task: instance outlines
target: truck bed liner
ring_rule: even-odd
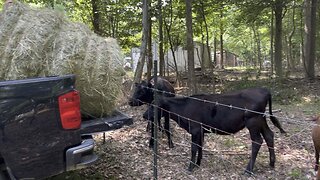
[[[101,118],[97,118],[90,120],[91,119],[86,119],[82,121],[80,132],[82,135],[86,135],[104,132],[113,130],[118,129],[126,125],[130,125],[133,124],[133,121],[131,117],[129,117],[125,114],[117,110],[116,110],[109,116]]]

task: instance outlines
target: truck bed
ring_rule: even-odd
[[[134,123],[133,122],[132,118],[123,113],[118,110],[116,110],[110,115],[105,117],[99,118],[87,117],[83,119],[81,127],[80,132],[83,135],[90,135],[94,134],[113,130],[118,129],[126,125],[130,125]]]

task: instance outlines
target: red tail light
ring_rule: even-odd
[[[59,107],[60,115],[62,126],[65,129],[76,129],[80,128],[81,124],[80,102],[80,96],[78,91],[73,91],[63,95],[58,98],[59,103]]]

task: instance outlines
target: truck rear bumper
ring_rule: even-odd
[[[93,139],[91,138],[87,139],[84,139],[80,145],[69,149],[66,152],[66,171],[68,171],[83,168],[93,163],[97,160],[98,157],[95,155],[93,151],[94,147],[95,144]]]

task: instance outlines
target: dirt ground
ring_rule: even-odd
[[[190,135],[183,130],[173,121],[171,121],[171,130],[173,134],[173,140],[175,147],[169,150],[166,136],[160,132],[159,148],[157,172],[158,170],[158,179],[257,179],[315,179],[315,173],[313,169],[314,163],[314,151],[311,136],[311,130],[315,123],[307,120],[320,112],[320,103],[319,99],[320,91],[320,82],[319,78],[311,82],[307,80],[299,78],[293,78],[278,82],[274,80],[259,80],[252,83],[246,76],[246,79],[228,80],[221,80],[215,81],[215,86],[223,92],[227,89],[234,89],[254,85],[270,87],[275,100],[273,104],[274,115],[279,119],[287,133],[285,136],[268,121],[269,126],[275,134],[275,139],[276,165],[274,169],[269,167],[269,153],[265,143],[263,143],[258,155],[254,170],[254,175],[250,176],[244,174],[244,170],[249,160],[251,152],[251,142],[247,128],[232,136],[224,136],[213,134],[206,134],[205,140],[203,160],[200,168],[196,168],[193,173],[189,173],[187,169],[190,159],[190,144],[191,140]],[[134,124],[128,127],[106,133],[106,142],[103,142],[103,134],[94,135],[97,143],[96,151],[99,156],[99,160],[96,164],[84,169],[75,172],[80,174],[80,179],[153,179],[154,157],[153,150],[148,148],[149,133],[145,132],[147,123],[142,117],[143,112],[146,110],[146,106],[136,107],[131,107],[124,103],[119,109],[133,118]],[[210,91],[210,82],[199,78],[199,82],[202,84],[201,91]],[[185,93],[184,88],[176,88],[177,92],[182,94]]]

